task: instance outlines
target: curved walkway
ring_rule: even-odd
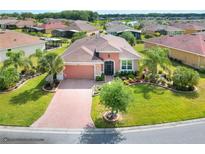
[[[33,123],[31,127],[46,128],[81,128],[94,127],[90,114],[91,110],[92,100],[92,88],[94,84],[94,81],[90,80],[76,80],[68,79],[62,81],[59,86],[49,106],[43,116],[35,122]]]

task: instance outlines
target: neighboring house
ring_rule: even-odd
[[[36,32],[47,33],[51,33],[53,30],[61,28],[65,28],[66,26],[64,23],[60,22],[50,22],[52,23],[41,24],[41,25],[29,27],[28,31],[31,32]]]
[[[0,21],[0,28],[5,29],[16,29],[16,23],[19,21],[15,19],[3,19],[1,20]]]
[[[20,20],[16,23],[16,27],[19,28],[33,27],[35,24],[34,20]]]
[[[182,29],[171,26],[166,25],[154,24],[150,24],[152,25],[147,25],[143,27],[142,31],[147,34],[151,34],[152,35],[158,32],[159,33],[161,34],[159,35],[176,35],[183,34],[184,32],[184,30]]]
[[[198,35],[194,34],[187,34],[185,35],[169,36],[165,36],[157,38],[153,38],[148,40],[143,41],[145,42],[145,48],[150,48],[156,46],[162,47],[170,49],[169,54],[170,57],[174,59],[180,60],[183,63],[191,66],[195,68],[205,68],[205,35],[199,34]]]
[[[192,22],[188,23],[190,22],[177,22],[169,24],[174,27],[176,27],[182,29],[183,29],[185,34],[190,34],[198,32],[205,31],[205,26],[200,25],[196,23]]]
[[[106,30],[108,34],[116,35],[117,36],[124,32],[128,32],[126,31],[132,32],[134,36],[138,39],[141,39],[141,32],[140,30],[136,30],[126,25],[125,25],[122,23],[118,21],[113,22],[115,21],[108,23],[106,25]]]
[[[40,40],[38,37],[31,36],[26,34],[13,31],[8,30],[0,32],[0,61],[4,61],[6,58],[6,52],[12,50],[17,51],[22,50],[25,52],[26,56],[28,56],[34,53],[35,53],[36,49],[39,49],[44,50],[45,48],[45,41]]]
[[[140,24],[139,23],[138,21],[130,21],[126,23],[127,25],[133,27]]]
[[[116,72],[125,71],[138,71],[137,62],[140,58],[140,55],[132,48],[126,40],[120,37],[115,36],[111,35],[97,34],[99,35],[95,35],[83,38],[74,42],[69,48],[62,56],[64,60],[65,67],[64,72],[64,78],[87,79],[94,79],[102,74],[113,76]]]
[[[58,37],[65,37],[69,38],[73,36],[74,33],[79,32],[86,32],[88,36],[92,34],[96,34],[100,32],[99,31],[96,27],[92,26],[89,22],[80,20],[75,20],[77,21],[69,21],[71,22],[67,23],[67,27],[55,29],[56,30],[52,31],[52,35]]]

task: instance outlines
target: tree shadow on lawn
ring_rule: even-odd
[[[16,104],[24,104],[30,101],[35,101],[37,100],[41,97],[47,94],[49,92],[46,92],[41,89],[45,81],[43,79],[37,86],[31,89],[25,91],[21,93],[16,96],[12,97],[10,100],[11,103]]]
[[[165,89],[164,91],[164,89],[153,85],[148,84],[144,84],[142,85],[135,85],[134,89],[134,93],[142,93],[145,99],[151,99],[151,93],[158,94],[156,95],[160,95],[164,94]]]
[[[195,99],[199,97],[199,92],[188,93],[178,92],[172,92],[174,96],[181,97],[185,97],[189,99]]]
[[[79,143],[84,144],[114,144],[119,143],[126,139],[121,133],[114,129],[110,130],[108,130],[105,132],[104,132],[100,130],[100,132],[98,132],[91,128],[89,129],[90,128],[86,129],[81,133],[81,135],[79,139]]]

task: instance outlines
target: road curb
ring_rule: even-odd
[[[25,127],[20,127],[4,126],[0,126],[0,132],[16,132],[35,133],[41,133],[64,134],[104,134],[123,133],[138,132],[143,131],[147,131],[161,129],[165,129],[183,126],[186,126],[205,123],[205,118],[200,118],[202,119],[197,119],[184,121],[167,123],[161,124],[152,125],[140,126],[129,127],[119,128],[94,128],[76,129],[58,128],[43,128]]]

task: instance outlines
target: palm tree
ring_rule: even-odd
[[[8,66],[13,66],[18,70],[19,67],[23,67],[24,72],[25,71],[27,71],[32,67],[32,63],[31,60],[27,57],[25,55],[24,51],[8,51],[6,54],[6,56],[9,58],[4,61],[4,65],[5,67]]]
[[[149,72],[155,77],[156,73],[157,74],[159,66],[164,70],[169,72],[169,70],[168,66],[170,65],[170,61],[168,57],[168,50],[163,48],[155,47],[157,48],[152,48],[147,51],[146,54],[145,58],[143,58],[141,62],[142,64],[141,70],[142,69],[146,69],[144,68],[148,69]]]
[[[55,53],[51,52],[52,53],[45,54],[39,61],[40,67],[46,72],[50,75],[52,75],[52,79],[51,84],[53,86],[55,81],[57,80],[57,74],[59,73],[63,70],[64,64],[62,58],[60,57]]]
[[[12,65],[17,69],[21,66],[23,65],[24,61],[25,54],[24,51],[8,51],[6,54],[7,58],[4,62],[4,66],[8,66]]]

